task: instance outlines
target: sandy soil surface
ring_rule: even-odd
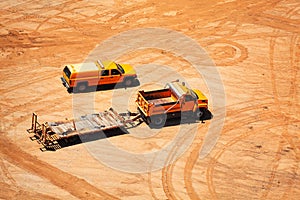
[[[1,119],[0,162],[0,199],[265,199],[300,199],[300,162],[299,69],[300,47],[299,35],[300,13],[300,2],[296,0],[272,0],[266,1],[242,0],[201,1],[197,0],[167,0],[163,1],[143,0],[124,1],[120,0],[74,0],[64,1],[11,0],[0,2],[0,59],[1,63],[0,96]],[[180,126],[171,126],[153,131],[144,124],[132,129],[126,134],[64,148],[55,152],[40,152],[38,143],[29,139],[26,129],[30,127],[32,112],[37,112],[40,121],[54,121],[74,116],[73,107],[79,111],[91,109],[84,108],[86,99],[94,99],[95,110],[102,111],[113,105],[119,109],[135,110],[134,100],[136,91],[142,88],[148,89],[162,87],[157,82],[166,78],[176,78],[169,70],[183,77],[191,86],[199,88],[210,98],[213,91],[206,85],[204,80],[190,63],[175,53],[153,48],[143,48],[124,53],[115,60],[129,63],[136,67],[141,81],[140,86],[132,88],[100,91],[83,94],[69,94],[61,84],[60,79],[63,65],[67,63],[79,63],[84,61],[97,45],[111,37],[130,30],[150,27],[159,27],[176,31],[192,39],[205,50],[214,62],[222,81],[225,94],[225,107],[219,108],[211,104],[210,109],[215,114],[224,109],[226,114],[217,143],[209,154],[203,158],[198,157],[206,135],[215,118],[203,124],[184,124]],[[139,167],[139,160],[127,162],[108,150],[95,156],[90,150],[106,141],[134,155],[159,151],[172,141],[182,127],[184,135],[166,154],[161,162],[166,166],[161,169],[151,163],[142,163],[143,167],[148,167],[148,171]],[[186,149],[181,148],[184,141],[190,140],[190,135],[194,136]],[[156,36],[146,35],[148,41],[156,41]],[[113,163],[115,168],[100,160],[104,158]],[[150,66],[169,66],[162,70]],[[116,42],[112,49],[122,48]],[[123,170],[136,167],[136,172]],[[124,97],[126,102],[117,100]],[[165,41],[171,41],[177,38],[170,38]]]

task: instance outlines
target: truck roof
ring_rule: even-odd
[[[97,71],[99,70],[98,66],[94,63],[81,63],[79,64],[71,64],[69,65],[70,69],[74,72],[78,72],[78,71],[82,72],[91,71]]]
[[[117,66],[115,62],[111,61],[102,61],[98,60],[95,62],[86,63],[72,64],[68,65],[70,69],[74,72],[80,72],[95,71],[111,69],[117,69]]]

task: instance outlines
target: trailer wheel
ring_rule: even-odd
[[[166,115],[155,115],[157,116],[150,117],[150,122],[149,126],[152,128],[160,128],[164,127],[166,120],[167,116],[166,118]]]
[[[87,85],[88,86],[86,82],[80,82],[82,83],[78,83],[75,89],[75,92],[83,92],[87,89]]]

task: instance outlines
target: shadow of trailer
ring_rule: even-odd
[[[76,119],[64,120],[65,121],[48,122],[41,124],[38,121],[37,115],[33,112],[32,119],[31,128],[27,130],[28,133],[35,134],[29,138],[32,140],[35,140],[43,146],[39,149],[42,151],[53,151],[69,146],[77,144],[106,138],[124,134],[128,134],[127,128],[131,128],[136,126],[143,122],[139,114],[133,113],[124,113],[118,114],[112,107],[109,110],[102,112],[82,116]]]

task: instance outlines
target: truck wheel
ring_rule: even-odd
[[[204,113],[203,109],[197,109],[197,112],[196,110],[195,115],[196,119],[201,119]]]
[[[87,83],[85,82],[81,82],[83,83],[78,83],[75,89],[76,92],[84,92],[87,88]]]
[[[158,115],[156,116],[150,117],[150,124],[149,124],[151,128],[160,128],[164,127],[166,120],[166,115]]]
[[[133,79],[131,78],[126,78],[124,81],[124,85],[127,87],[131,86],[133,83]]]
[[[73,92],[73,88],[71,87],[67,89],[68,93],[72,93]]]

